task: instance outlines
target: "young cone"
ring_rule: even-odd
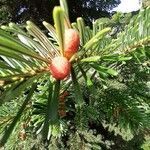
[[[49,69],[53,77],[58,80],[62,80],[70,74],[71,65],[69,61],[68,62],[67,58],[60,56],[53,58],[49,67]]]
[[[64,55],[68,60],[78,51],[80,43],[80,38],[78,32],[74,29],[66,29],[65,32],[65,44]]]

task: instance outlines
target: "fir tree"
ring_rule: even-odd
[[[150,89],[149,82],[149,52],[150,32],[149,15],[150,11],[149,7],[140,10],[136,16],[117,14],[111,19],[102,18],[95,21],[92,28],[86,26],[82,18],[77,18],[76,22],[70,23],[67,5],[65,0],[60,0],[60,6],[54,8],[53,15],[55,25],[54,26],[44,21],[43,24],[49,32],[45,35],[33,22],[29,21],[23,26],[11,23],[7,26],[1,26],[0,33],[0,85],[1,89],[0,98],[0,146],[6,149],[69,149],[73,150],[80,149],[98,149],[124,149],[134,148],[139,149],[144,140],[145,132],[149,130],[150,115],[149,108]],[[64,56],[65,44],[64,33],[67,28],[73,28],[79,32],[80,40],[80,46],[78,51],[69,61],[71,64],[71,72],[69,77],[62,80],[58,80],[53,78],[49,70],[49,66],[53,58],[57,56]],[[136,145],[137,141],[139,145]]]

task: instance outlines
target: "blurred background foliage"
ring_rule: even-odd
[[[19,23],[23,23],[28,20],[33,20],[36,24],[40,25],[43,20],[48,22],[53,23],[52,16],[51,16],[54,6],[59,5],[59,0],[10,0],[0,0],[0,24],[4,24],[11,21],[14,22]],[[120,3],[120,0],[68,0],[69,11],[71,22],[75,21],[77,17],[83,17],[85,21],[89,24],[91,22],[95,19],[102,17],[110,17],[111,15],[110,11]]]

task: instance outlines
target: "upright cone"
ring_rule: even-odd
[[[65,44],[64,55],[68,60],[78,51],[80,43],[80,38],[78,32],[74,29],[66,29],[65,32]]]
[[[49,69],[53,77],[58,80],[62,80],[68,76],[70,74],[71,66],[70,62],[67,60],[67,58],[60,56],[53,58],[49,67]]]

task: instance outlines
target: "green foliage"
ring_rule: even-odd
[[[143,145],[142,146],[143,150],[148,150],[150,147],[150,137],[148,136],[146,136],[145,139],[145,141]]]
[[[148,0],[143,0],[143,7],[147,7],[150,6],[150,1]]]
[[[53,57],[63,55],[64,45],[64,35],[65,26],[61,23],[69,23],[68,12],[63,12],[66,7],[65,1],[61,1],[61,7],[56,7],[54,13],[54,27],[45,21],[43,24],[48,30],[48,34],[44,34],[33,22],[27,21],[26,27],[11,23],[7,26],[1,26],[0,33],[0,66],[0,86],[2,90],[0,94],[0,147],[4,146],[8,149],[17,149],[23,146],[24,149],[42,149],[46,148],[63,149],[115,149],[117,142],[116,137],[121,140],[126,149],[130,146],[130,141],[145,131],[149,130],[150,114],[150,108],[149,101],[150,97],[149,74],[149,49],[150,35],[149,14],[150,10],[148,7],[142,10],[129,21],[130,14],[127,18],[128,25],[124,22],[120,25],[121,29],[114,34],[119,19],[122,15],[115,16],[111,19],[99,19],[94,22],[92,29],[85,25],[82,18],[77,18],[77,22],[71,24],[73,28],[76,28],[79,32],[81,42],[79,52],[70,59],[72,66],[71,71],[71,75],[63,81],[56,80],[50,75],[49,66]],[[129,144],[125,144],[128,140]]]

